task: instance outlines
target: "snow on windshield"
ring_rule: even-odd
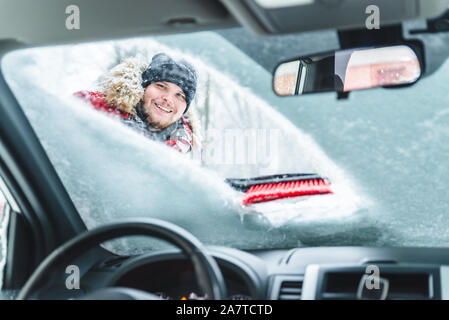
[[[242,248],[266,248],[299,246],[307,244],[307,239],[337,234],[348,231],[363,230],[351,238],[353,242],[373,243],[377,240],[376,225],[364,209],[374,204],[361,194],[351,177],[334,163],[310,136],[295,126],[249,88],[240,87],[235,79],[194,57],[170,48],[150,39],[134,39],[123,41],[23,50],[8,55],[2,62],[6,78],[28,117],[87,227],[91,228],[123,218],[148,216],[163,219],[175,223],[191,232],[206,244],[225,245]],[[193,104],[201,119],[203,140],[201,152],[190,160],[156,142],[150,141],[120,124],[116,120],[99,113],[72,96],[78,90],[96,90],[101,75],[124,58],[134,56],[150,61],[152,56],[159,51],[175,56],[182,56],[199,70],[199,81],[197,95]],[[246,208],[240,205],[240,195],[223,182],[224,178],[239,178],[278,173],[317,173],[330,179],[334,194],[286,201],[268,203]],[[131,248],[144,247],[129,240],[115,243],[114,251],[130,253]],[[244,135],[244,143],[228,147],[229,139]],[[258,67],[247,58],[248,72]],[[216,41],[211,49],[221,47]],[[266,71],[267,82],[271,75]]]

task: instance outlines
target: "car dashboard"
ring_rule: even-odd
[[[440,248],[378,248],[356,247],[322,247],[300,248],[285,250],[257,250],[245,251],[223,247],[208,247],[209,252],[216,260],[222,272],[226,283],[228,300],[318,300],[373,299],[404,300],[412,299],[427,300],[449,299],[449,250]],[[154,293],[162,299],[179,300],[204,299],[197,284],[192,264],[181,251],[165,250],[132,257],[116,257],[99,263],[88,273],[83,281],[99,283],[99,278],[102,286],[115,286],[132,288]]]

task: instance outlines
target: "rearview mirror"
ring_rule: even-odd
[[[409,47],[404,45],[390,47],[372,48],[358,48],[308,56],[282,63],[275,69],[273,83],[275,94],[282,96],[288,96],[330,91],[343,92],[379,87],[390,87],[415,83],[421,76],[421,67],[416,53]]]

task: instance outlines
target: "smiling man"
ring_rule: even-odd
[[[113,68],[103,79],[101,92],[93,92],[85,91],[77,92],[76,95],[84,98],[90,102],[96,109],[119,115],[125,123],[153,140],[160,141],[183,153],[191,152],[194,144],[194,137],[200,137],[197,133],[199,127],[193,113],[189,112],[190,105],[195,95],[197,83],[197,74],[193,66],[183,60],[176,61],[164,53],[159,53],[153,57],[151,62],[147,67],[134,59],[129,59]]]

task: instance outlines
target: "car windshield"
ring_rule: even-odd
[[[308,246],[366,245],[371,246],[445,246],[449,244],[447,195],[449,170],[449,145],[446,141],[449,133],[449,62],[411,87],[396,89],[375,89],[352,92],[348,99],[337,100],[335,93],[314,94],[288,98],[275,96],[272,87],[272,71],[278,62],[300,55],[339,48],[337,34],[330,31],[280,37],[258,38],[238,28],[227,31],[204,32],[19,50],[8,54],[1,62],[5,78],[23,109],[85,224],[89,229],[126,218],[149,217],[170,221],[188,230],[207,245],[222,245],[245,249],[285,248]],[[192,153],[183,154],[124,125],[119,115],[98,111],[74,92],[101,92],[110,70],[119,64],[127,63],[147,66],[154,55],[161,52],[188,61],[198,72],[196,95],[189,108],[197,115],[191,122],[193,137]],[[332,188],[332,194],[289,198],[246,205],[242,204],[243,194],[225,182],[230,178],[247,178],[286,173],[315,173],[329,180]],[[110,249],[126,254],[160,246],[158,242],[130,239],[114,243]],[[435,35],[433,40],[440,44],[449,43],[447,35]]]

